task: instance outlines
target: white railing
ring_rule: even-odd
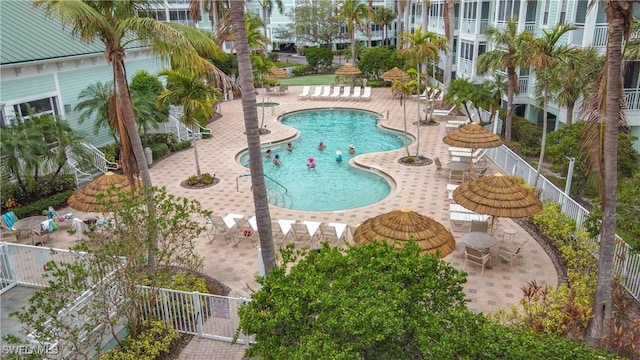
[[[519,93],[522,94],[527,94],[529,91],[529,77],[527,76],[522,76],[518,78],[519,84]]]
[[[117,163],[107,160],[103,152],[91,144],[87,143],[83,143],[84,146],[91,155],[92,159],[93,166],[98,170],[104,174],[108,171],[115,170],[119,169],[119,165]]]
[[[636,88],[631,88],[627,89],[624,89],[625,96],[628,109],[631,110],[640,110],[640,89]]]
[[[462,22],[461,27],[461,31],[465,33],[471,34],[475,34],[476,32],[476,20],[472,19],[463,19]]]
[[[623,239],[616,235],[614,266],[614,272],[620,282],[636,300],[640,301],[640,254],[636,252],[632,252],[631,248]],[[589,215],[589,211],[582,206],[543,176],[539,176],[537,186],[541,191],[541,200],[550,200],[555,202],[561,206],[562,212],[575,221],[578,229],[583,229],[584,222]],[[527,184],[532,185],[536,174],[536,170],[524,160],[504,145],[500,147],[492,149],[488,149],[487,156],[504,172],[509,175],[517,176],[523,178]],[[593,239],[592,242],[598,242],[600,239]]]
[[[526,21],[524,27],[525,31],[531,31],[531,32],[535,31],[536,27],[535,26],[535,21]]]
[[[482,34],[486,33],[486,32],[489,22],[487,19],[481,19],[480,22],[480,26],[479,33]]]
[[[68,160],[66,166],[73,172],[75,180],[75,184],[76,188],[79,188],[82,183],[89,182],[93,180],[93,175],[89,173],[84,172],[80,170],[76,163],[74,163]]]
[[[173,326],[179,332],[195,335],[199,337],[228,342],[232,341],[237,331],[239,323],[238,309],[250,299],[181,291],[168,289],[154,289],[140,285],[138,289],[143,291],[142,316],[150,316],[158,318]],[[236,343],[249,344],[256,341],[254,337],[242,334],[238,339]],[[157,292],[154,299],[153,292]]]
[[[458,72],[467,74],[470,76],[474,75],[473,74],[473,61],[466,59],[461,58],[459,59],[458,68]]]
[[[608,35],[608,26],[606,25],[596,25],[594,30],[593,39],[593,46],[596,47],[606,47],[607,43]]]
[[[176,134],[178,141],[191,140],[193,131],[178,119],[183,115],[178,108],[171,108],[169,116],[167,122],[163,123],[160,131],[167,132],[171,132]],[[210,128],[200,126],[199,124],[196,124],[195,129],[195,135],[196,139],[201,139],[203,135],[211,135],[212,133]]]

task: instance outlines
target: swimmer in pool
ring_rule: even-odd
[[[336,150],[336,155],[335,159],[338,163],[342,162],[343,158],[342,157],[342,152],[338,150],[337,152]]]
[[[316,164],[313,157],[309,157],[308,159],[307,166],[308,170],[315,170],[316,166]]]
[[[276,154],[273,160],[274,165],[279,166],[281,164],[280,157],[278,154]]]
[[[349,154],[355,154],[355,148],[353,144],[352,143],[349,147]]]
[[[293,147],[291,143],[289,143],[291,142],[287,143],[287,147],[286,150],[290,152],[293,150]]]
[[[321,152],[322,151],[326,148],[326,146],[321,140],[320,143],[318,144],[318,148]]]
[[[270,149],[268,149],[265,154],[265,155],[266,158],[270,158],[271,156],[272,150]]]

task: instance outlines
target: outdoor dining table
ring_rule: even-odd
[[[475,248],[482,251],[488,251],[488,249],[496,245],[497,241],[495,237],[487,233],[481,232],[467,232],[462,237],[462,242],[467,246]]]
[[[465,162],[449,162],[447,165],[448,168],[452,170],[464,171],[468,171],[470,168],[470,164]]]
[[[29,236],[30,236],[33,246],[33,231],[42,231],[43,229],[41,224],[49,219],[47,216],[32,216],[26,218],[20,219],[14,223],[13,228],[19,231],[29,230],[30,232]]]

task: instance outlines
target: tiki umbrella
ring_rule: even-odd
[[[396,67],[395,67],[382,74],[381,78],[386,81],[401,80],[405,81],[410,79],[410,75],[401,70]]]
[[[452,252],[455,248],[455,239],[451,232],[444,226],[438,222],[426,216],[417,213],[406,208],[383,214],[367,220],[355,229],[354,234],[354,242],[359,245],[376,241],[384,241],[392,245],[396,248],[402,248],[410,239],[414,239],[420,247],[422,256],[427,253],[437,254],[441,258]]]
[[[286,71],[274,66],[269,71],[270,74],[277,79],[286,78],[288,77],[288,73]]]
[[[335,72],[336,75],[356,75],[361,74],[361,70],[349,63],[346,64],[342,66],[337,70]]]
[[[126,176],[120,175],[112,172],[108,172],[102,176],[83,187],[76,190],[68,200],[68,205],[74,209],[85,212],[103,212],[107,210],[98,200],[99,194],[109,195],[111,199],[103,199],[110,203],[117,202],[116,191],[130,192],[132,189],[129,184]]]
[[[471,167],[473,167],[473,152],[477,149],[500,147],[503,143],[499,136],[487,130],[478,123],[473,122],[450,132],[443,138],[443,142],[451,146],[471,149]]]
[[[465,208],[477,213],[491,215],[494,217],[522,218],[535,214],[542,211],[543,205],[536,195],[531,191],[525,188],[516,181],[501,174],[466,182],[457,187],[453,193],[453,200],[458,204]]]

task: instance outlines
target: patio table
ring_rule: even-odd
[[[452,170],[464,171],[468,171],[470,168],[470,164],[465,162],[449,162],[447,165],[448,168]]]
[[[497,241],[495,237],[487,233],[481,232],[467,232],[462,237],[462,241],[465,245],[484,251],[496,245]]]
[[[42,232],[48,230],[43,230],[42,225],[43,222],[48,221],[48,216],[32,216],[26,218],[20,219],[14,223],[13,228],[19,231],[29,231],[29,235],[32,245],[35,245],[34,238],[34,232]]]

